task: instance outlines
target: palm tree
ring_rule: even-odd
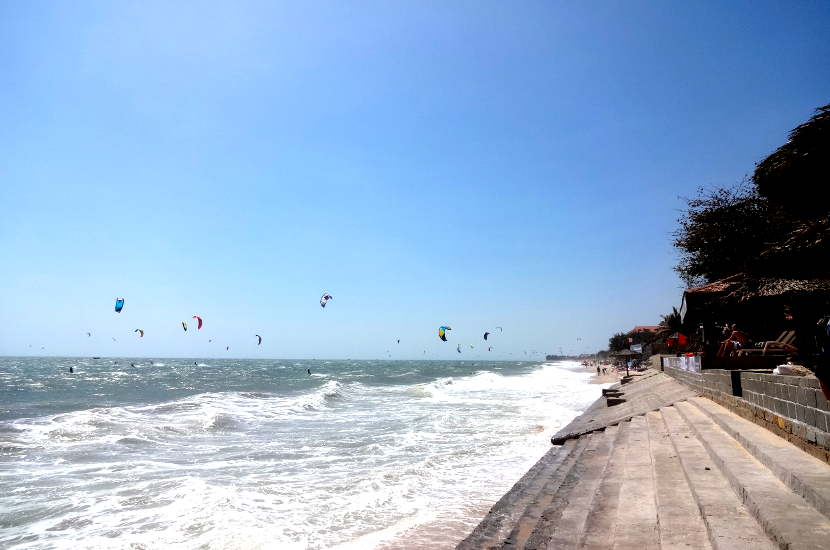
[[[676,333],[682,331],[682,322],[680,313],[674,306],[671,313],[661,316],[661,320],[659,324],[658,335],[658,339],[662,341]]]

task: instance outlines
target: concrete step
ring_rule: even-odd
[[[694,550],[707,550],[712,548],[708,538],[708,532],[686,478],[679,458],[670,439],[666,425],[660,412],[649,412],[646,416],[648,426],[652,468],[655,487],[656,503],[658,518],[660,547],[664,549],[672,548]]]
[[[469,535],[456,547],[460,550],[476,550],[484,548],[498,548],[508,536],[525,510],[542,489],[545,484],[552,478],[557,470],[573,451],[578,441],[572,440],[559,447],[552,447],[491,509],[488,514]]]
[[[626,449],[628,437],[627,432],[630,422],[623,422],[618,425],[619,432],[602,480],[599,485],[593,507],[586,520],[585,536],[581,542],[580,547],[586,550],[606,550],[612,547],[614,538],[614,528],[617,518],[620,488],[622,484]]]
[[[805,500],[790,490],[770,471],[696,406],[686,402],[674,404],[676,408],[692,428],[700,441],[708,452],[710,458],[725,476],[769,537],[781,547],[793,550],[825,550],[830,540],[830,521]]]
[[[671,405],[677,401],[698,395],[695,391],[658,371],[649,370],[624,387],[626,401],[610,408],[606,405],[605,400],[598,400],[581,415],[557,432],[550,440],[555,445],[560,445],[566,440],[575,438],[628,420],[633,417]]]
[[[543,514],[550,506],[562,486],[574,484],[578,478],[578,474],[572,471],[579,461],[584,450],[590,444],[593,434],[576,439],[572,450],[555,471],[545,480],[543,485],[534,495],[515,522],[507,538],[503,540],[502,548],[516,549],[524,547]]]
[[[804,452],[788,442],[760,426],[733,413],[710,400],[703,398],[693,398],[688,401],[696,406],[719,425],[727,433],[736,440],[751,454],[771,471],[794,492],[803,498],[826,517],[830,518],[830,466]]]
[[[648,429],[644,415],[631,418],[628,430],[628,436],[624,458],[623,476],[619,497],[624,506],[619,506],[614,530],[615,534],[611,548],[628,550],[637,549],[647,550],[659,548],[657,513],[655,501],[655,489],[653,481]]]
[[[577,477],[576,483],[565,493],[568,487],[565,483],[560,488],[558,498],[552,502],[552,506],[543,513],[536,527],[525,545],[525,549],[530,550],[549,548],[576,549],[584,535],[587,518],[593,506],[597,492],[619,433],[619,426],[608,427],[604,432],[593,434],[591,442],[584,450],[578,463],[572,471]],[[558,505],[563,502],[567,504],[562,510]]]
[[[772,550],[776,547],[765,534],[761,527],[735,493],[726,477],[715,466],[703,444],[696,436],[691,426],[687,424],[675,407],[665,407],[660,410],[668,435],[676,454],[680,461],[687,484],[693,495],[701,517],[706,525],[710,544],[717,550]]]

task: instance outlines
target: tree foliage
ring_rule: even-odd
[[[609,340],[609,351],[613,352],[617,351],[621,351],[628,348],[628,341],[627,343],[628,334],[620,332],[613,335]]]
[[[699,189],[697,198],[687,199],[687,209],[679,220],[679,227],[674,234],[674,244],[681,252],[680,260],[675,269],[686,284],[692,286],[716,280],[748,269],[750,264],[757,260],[769,243],[781,235],[780,217],[764,198],[758,196],[754,189],[744,185],[731,189],[720,188],[713,190]]]
[[[676,307],[673,307],[671,313],[661,316],[661,321],[659,324],[659,329],[656,336],[661,340],[664,340],[669,337],[678,332],[682,332],[682,323],[680,314]]]
[[[687,207],[678,221],[673,244],[680,252],[679,262],[675,268],[681,279],[690,287],[742,272],[763,276],[795,276],[800,277],[823,276],[827,274],[827,257],[830,252],[830,121],[830,104],[818,109],[813,118],[791,131],[787,142],[757,165],[751,182],[731,189],[698,190],[698,197],[687,200]]]

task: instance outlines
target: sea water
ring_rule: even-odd
[[[589,374],[576,363],[437,361],[333,361],[101,358],[0,358],[0,548],[241,548],[452,548],[477,524],[491,506],[550,446],[549,437],[598,397],[598,386],[586,384]]]

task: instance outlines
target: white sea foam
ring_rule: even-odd
[[[486,511],[549,447],[549,435],[567,422],[598,395],[598,387],[586,384],[588,373],[548,364],[508,375],[476,368],[425,383],[387,385],[330,379],[303,380],[313,388],[285,392],[235,391],[204,392],[154,404],[94,408],[0,423],[0,509],[6,510],[7,527],[0,531],[0,547],[16,540],[22,548],[123,548],[127,547],[230,548],[390,548],[452,546]],[[428,532],[446,537],[438,543]]]

